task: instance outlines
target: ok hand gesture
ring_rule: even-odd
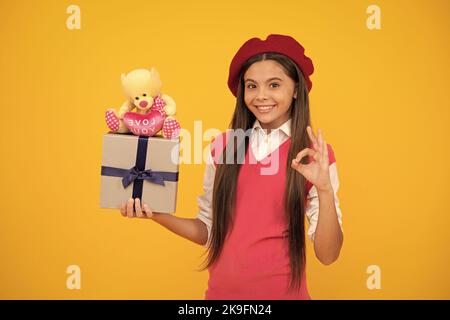
[[[321,129],[318,129],[318,139],[314,134],[310,126],[308,126],[307,129],[308,134],[313,146],[313,149],[309,148],[305,148],[298,153],[295,159],[292,160],[291,167],[300,173],[316,187],[317,191],[330,191],[332,188],[329,171],[329,161],[327,144],[323,138],[322,135]],[[307,164],[302,164],[300,161],[306,156],[312,157],[312,161]]]

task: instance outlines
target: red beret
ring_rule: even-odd
[[[295,62],[301,71],[307,83],[308,91],[311,91],[312,83],[309,77],[314,71],[312,60],[304,54],[304,50],[303,46],[290,36],[275,34],[270,34],[265,41],[255,37],[245,42],[237,52],[232,60],[229,71],[228,85],[234,96],[237,96],[237,91],[239,80],[239,73],[244,63],[253,56],[261,53],[272,52],[283,54]]]

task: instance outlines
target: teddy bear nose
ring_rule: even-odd
[[[145,107],[147,106],[148,102],[146,101],[142,101],[139,103],[140,107],[146,108]]]

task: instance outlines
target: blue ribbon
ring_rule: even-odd
[[[153,183],[165,186],[165,184],[164,179],[162,175],[156,172],[152,172],[152,170],[151,169],[145,170],[138,170],[134,165],[128,172],[126,176],[122,178],[122,183],[125,189],[129,184],[130,184],[136,179],[148,180],[149,181]]]
[[[147,153],[148,137],[144,136],[139,136],[138,145],[136,156],[136,165],[129,169],[125,169],[105,166],[101,166],[101,175],[106,176],[122,177],[122,184],[124,188],[128,187],[133,181],[133,193],[132,197],[141,199],[142,195],[143,183],[144,180],[160,185],[165,186],[165,181],[171,181],[175,182],[178,181],[178,172],[154,171],[150,169],[145,170],[145,166]]]
[[[175,182],[178,181],[178,173],[173,172],[155,171],[150,169],[146,170],[138,170],[135,166],[130,169],[124,169],[106,166],[102,166],[101,175],[106,176],[122,177],[122,184],[125,189],[128,185],[135,181],[136,179],[141,180],[146,180],[152,183],[160,185],[165,186],[165,181],[171,181]]]

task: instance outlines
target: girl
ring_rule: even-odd
[[[333,150],[326,144],[320,128],[316,137],[310,126],[309,100],[308,93],[312,86],[309,76],[313,73],[313,63],[304,53],[304,48],[292,37],[274,34],[263,41],[255,37],[244,43],[231,62],[228,83],[230,89],[237,99],[236,106],[229,131],[218,136],[210,145],[210,158],[206,166],[204,181],[204,194],[198,198],[200,211],[195,219],[188,219],[152,212],[147,204],[141,205],[139,199],[131,199],[121,207],[122,215],[130,217],[150,218],[179,235],[207,247],[208,256],[206,263],[210,276],[205,299],[310,299],[306,285],[305,236],[304,216],[309,220],[308,237],[313,242],[316,257],[327,266],[338,258],[343,241],[342,219],[337,192],[339,185]],[[245,131],[243,141],[236,142],[239,138],[236,133]]]

